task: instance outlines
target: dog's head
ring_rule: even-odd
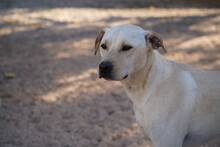
[[[148,55],[154,51],[152,50],[157,50],[162,53],[165,53],[166,51],[163,45],[163,42],[159,35],[154,32],[145,30],[137,26],[133,25],[123,25],[115,27],[108,28],[100,32],[97,37],[95,43],[95,55],[99,50],[102,59],[99,65],[99,77],[104,78],[108,80],[122,80],[126,78],[134,72],[139,70],[144,67],[147,61]]]

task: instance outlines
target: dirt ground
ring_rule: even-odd
[[[161,7],[145,6],[144,0],[131,1],[133,0],[119,1],[111,1],[107,6],[100,0],[71,1],[67,0],[60,1],[56,0],[51,1],[47,0],[43,1],[25,0],[21,1],[3,0],[0,7],[0,112],[0,147],[148,147],[148,142],[144,140],[143,134],[139,128],[133,116],[132,105],[119,82],[107,82],[97,78],[97,68],[99,57],[93,55],[93,48],[95,36],[100,29],[118,24],[131,23],[137,24],[147,29],[151,29],[161,34],[164,39],[165,45],[168,51],[167,58],[173,60],[184,63],[190,64],[196,67],[207,69],[220,69],[220,9],[216,8],[196,7],[173,7],[165,8],[161,3]],[[220,147],[220,139],[217,139],[205,146],[216,147]]]

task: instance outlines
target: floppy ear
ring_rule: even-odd
[[[99,48],[100,44],[101,41],[105,33],[104,29],[103,31],[102,29],[98,34],[95,41],[95,54],[94,52],[95,56]]]
[[[154,32],[150,32],[146,34],[145,37],[146,42],[149,42],[151,45],[152,49],[156,49],[157,50],[161,53],[163,54],[167,52],[163,44],[163,40],[162,39],[159,35],[158,33]]]

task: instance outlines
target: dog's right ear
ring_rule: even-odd
[[[95,50],[94,54],[96,55],[96,53],[97,53],[102,39],[105,33],[104,29],[103,31],[102,29],[98,34],[95,41]]]

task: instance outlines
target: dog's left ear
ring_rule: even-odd
[[[167,51],[164,46],[163,43],[163,41],[159,34],[155,32],[148,32],[145,36],[145,40],[147,44],[148,41],[151,45],[152,49],[156,49],[157,50],[161,53],[163,54],[167,53]]]
[[[102,39],[105,33],[104,29],[103,31],[102,29],[98,34],[95,41],[95,50],[94,54],[96,55],[96,53],[97,53]]]

